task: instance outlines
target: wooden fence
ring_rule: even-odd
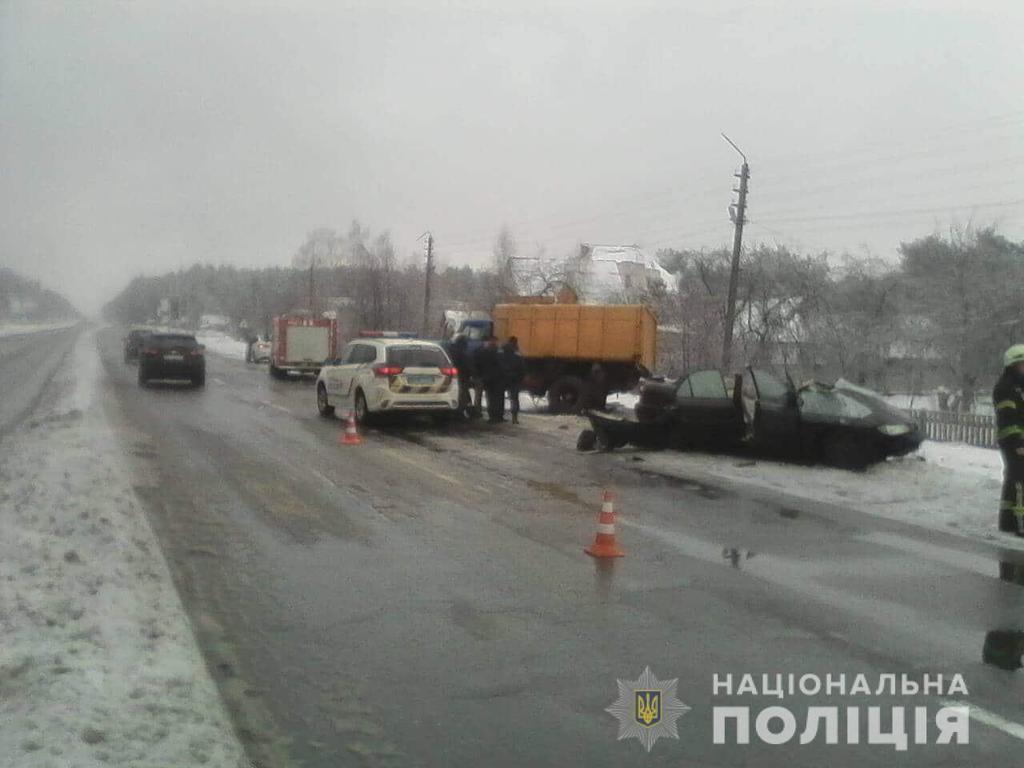
[[[915,409],[908,412],[916,420],[928,439],[945,442],[961,442],[978,447],[997,448],[995,418],[990,415],[985,415]]]

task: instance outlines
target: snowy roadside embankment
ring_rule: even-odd
[[[245,360],[247,346],[246,342],[234,338],[222,332],[212,331],[200,331],[196,333],[196,340],[205,346],[207,351],[223,356],[241,360]]]
[[[201,656],[157,542],[134,492],[120,449],[95,396],[101,371],[93,333],[82,333],[77,341],[73,363],[57,373],[43,406],[4,441],[0,461],[0,627],[0,764],[22,766],[231,766],[247,764]]]
[[[735,456],[673,451],[643,451],[627,448],[614,452],[626,462],[641,456],[647,469],[688,478],[699,474],[737,484],[766,488],[801,498],[829,503],[899,521],[988,541],[996,540],[1007,547],[1024,547],[1024,540],[998,532],[997,515],[1003,465],[998,451],[960,444],[926,441],[916,453],[875,465],[865,472],[859,473],[819,466],[813,467]],[[567,450],[573,448],[580,431],[590,426],[586,419],[576,416],[546,416],[529,414],[524,420],[524,425],[564,438]]]
[[[22,335],[32,333],[65,329],[78,325],[82,321],[75,319],[65,320],[41,323],[4,323],[0,322],[0,338],[4,337]]]

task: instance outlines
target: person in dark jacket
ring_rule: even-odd
[[[509,397],[511,420],[513,424],[518,424],[520,387],[526,372],[526,364],[519,350],[517,337],[512,335],[502,347],[501,358],[506,380],[505,386]]]
[[[1004,370],[994,388],[992,397],[996,415],[997,439],[1002,456],[1004,468],[1004,476],[999,515],[999,530],[1024,536],[1024,388],[1024,344],[1017,344],[1010,347],[1003,356]]]
[[[477,375],[487,396],[488,423],[501,423],[504,419],[505,376],[496,337],[490,336],[485,341],[483,345],[476,350],[473,360]]]
[[[474,375],[474,368],[471,355],[468,349],[468,339],[461,335],[456,337],[452,344],[451,351],[452,362],[458,371],[458,380],[459,393],[458,408],[460,416],[467,417],[472,416],[472,393],[471,388]]]

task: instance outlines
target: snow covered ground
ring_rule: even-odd
[[[77,766],[241,766],[247,764],[193,637],[158,544],[135,495],[119,445],[106,421],[96,393],[101,372],[93,333],[80,334],[73,363],[50,384],[62,390],[4,442],[0,458],[0,628],[0,764],[25,768]]]
[[[200,331],[196,333],[196,340],[205,346],[208,351],[223,356],[238,359],[244,361],[247,346],[246,342],[235,339],[221,331]]]
[[[13,336],[44,331],[57,330],[72,327],[82,322],[73,318],[69,320],[65,320],[41,323],[6,323],[0,322],[0,337]]]
[[[753,461],[741,457],[676,451],[643,451],[627,448],[614,452],[625,462],[641,457],[647,469],[688,478],[702,475],[735,483],[767,488],[805,499],[832,503],[887,518],[987,541],[996,540],[1007,547],[1024,548],[1024,540],[997,532],[997,511],[1001,486],[1002,464],[998,451],[961,444],[926,441],[915,454],[876,465],[863,474],[820,466],[812,467],[762,460]],[[524,425],[561,437],[572,448],[580,431],[590,424],[579,416],[551,416],[539,414],[524,417]]]

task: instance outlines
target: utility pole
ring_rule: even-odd
[[[722,368],[728,372],[731,362],[736,299],[738,282],[743,229],[745,223],[746,201],[750,171],[746,156],[729,137],[722,133],[723,138],[739,153],[743,160],[739,175],[734,173],[740,180],[738,189],[734,189],[738,194],[737,203],[729,206],[730,216],[734,224],[734,239],[725,320],[722,357]]]
[[[424,233],[427,237],[426,254],[425,281],[422,335],[425,337],[429,334],[431,289],[432,279],[434,267],[433,262],[433,240],[432,233],[428,232]]]
[[[308,285],[308,307],[311,314],[314,312],[314,278],[315,256],[311,256]]]

